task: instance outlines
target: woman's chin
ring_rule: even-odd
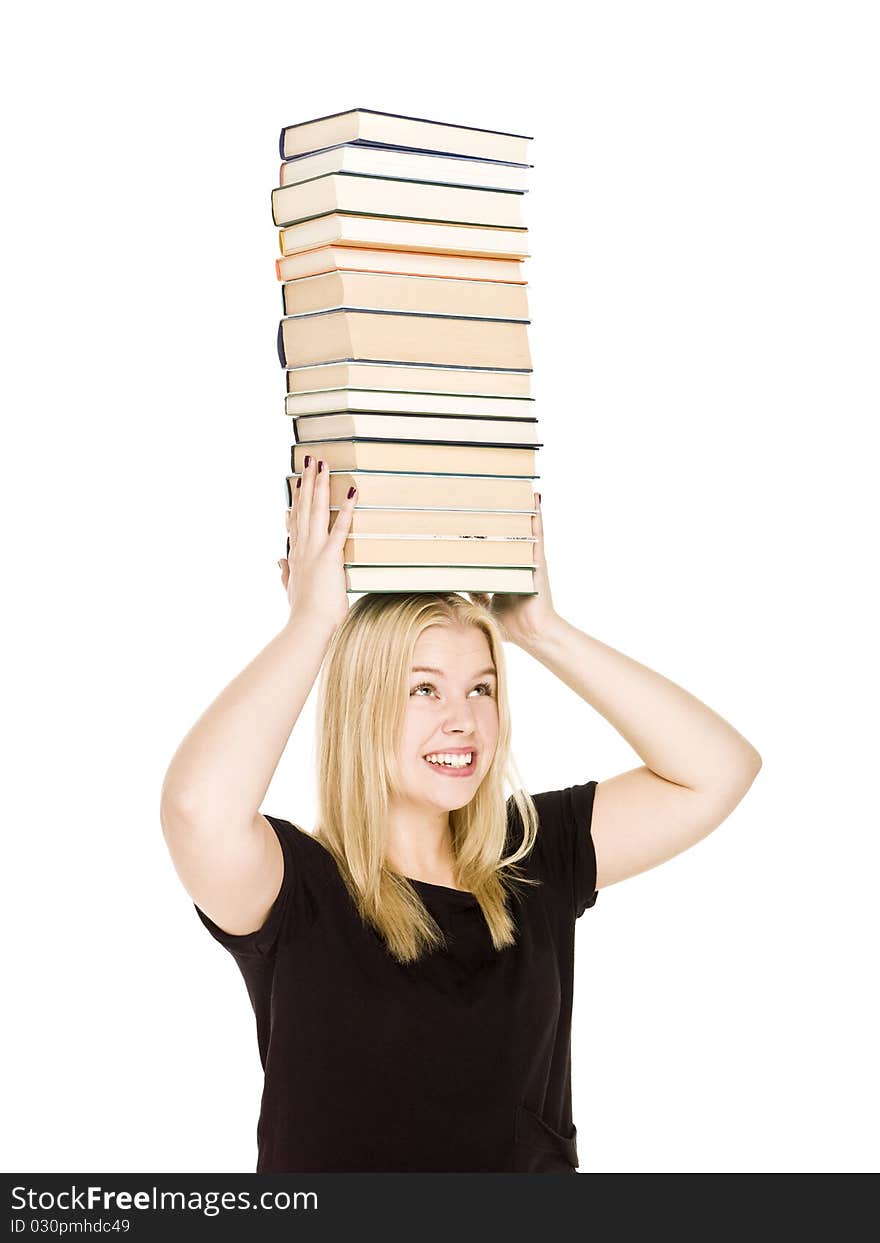
[[[449,782],[450,786],[455,786],[448,791],[429,791],[422,789],[419,797],[412,800],[439,813],[443,813],[458,810],[470,803],[476,791],[476,783],[470,782],[463,782],[455,783]]]
[[[434,796],[431,801],[433,805],[445,811],[458,810],[472,802],[477,786],[477,782],[461,782],[444,796]]]

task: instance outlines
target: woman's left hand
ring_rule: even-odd
[[[532,517],[532,533],[535,538],[534,549],[534,577],[535,595],[521,595],[506,593],[494,593],[491,597],[486,593],[467,593],[472,600],[485,606],[498,624],[505,640],[520,645],[524,645],[546,632],[557,617],[552,600],[544,549],[540,494],[534,493],[536,512]]]

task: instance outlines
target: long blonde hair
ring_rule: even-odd
[[[457,885],[475,894],[497,950],[514,944],[516,927],[506,904],[516,885],[539,883],[521,874],[516,863],[530,852],[538,829],[535,805],[523,788],[510,750],[511,728],[503,638],[489,610],[454,592],[407,593],[367,594],[357,600],[331,640],[320,678],[316,743],[319,821],[314,837],[332,854],[362,920],[375,928],[399,963],[410,963],[446,943],[442,931],[411,884],[386,864],[389,794],[399,793],[398,745],[402,735],[413,654],[419,635],[430,625],[476,626],[486,635],[497,674],[498,740],[493,762],[470,803],[449,813]],[[512,774],[512,796],[525,832],[514,853],[504,857],[508,826],[504,782]]]

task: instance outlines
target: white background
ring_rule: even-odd
[[[875,1169],[877,861],[877,613],[873,606],[878,326],[877,34],[874,5],[850,3],[615,3],[576,6],[192,4],[17,6],[3,56],[3,337],[4,696],[5,1144],[6,1171],[253,1171],[261,1078],[253,1016],[235,962],[203,929],[166,853],[157,812],[162,777],[178,742],[205,707],[284,624],[286,603],[279,576],[289,432],[274,341],[281,303],[270,202],[280,126],[357,106],[533,135],[528,280],[547,555],[556,608],[575,625],[680,683],[729,720],[761,751],[765,765],[750,793],[722,827],[682,857],[603,892],[578,924],[572,1087],[582,1171],[863,1171]],[[531,792],[611,776],[641,761],[600,715],[519,650],[510,649],[516,756]],[[314,827],[313,696],[294,732],[262,809]]]

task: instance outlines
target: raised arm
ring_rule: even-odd
[[[592,834],[597,856],[597,889],[652,868],[695,844],[723,822],[748,791],[763,762],[756,749],[729,723],[679,685],[583,632],[558,616],[541,635],[524,641],[521,645],[601,714],[626,740],[644,761],[642,766],[597,783],[592,814]]]
[[[348,607],[342,555],[355,501],[350,497],[329,534],[329,472],[317,472],[314,461],[306,471],[289,518],[290,555],[282,565],[282,581],[288,593],[290,615],[282,630],[218,696],[183,739],[168,768],[161,793],[160,816],[163,832],[180,879],[195,903],[224,930],[237,935],[258,930],[280,890],[284,861],[275,832],[259,810],[289,737],[314,684],[335,629],[346,616]]]
[[[702,702],[665,677],[581,631],[556,613],[551,594],[544,546],[540,494],[536,493],[533,525],[536,593],[530,596],[476,595],[495,615],[507,639],[526,650],[601,714],[628,742],[644,762],[642,766],[596,784],[591,825],[597,860],[597,889],[652,868],[697,843],[727,818],[750,787],[763,762],[756,749],[730,724]]]

